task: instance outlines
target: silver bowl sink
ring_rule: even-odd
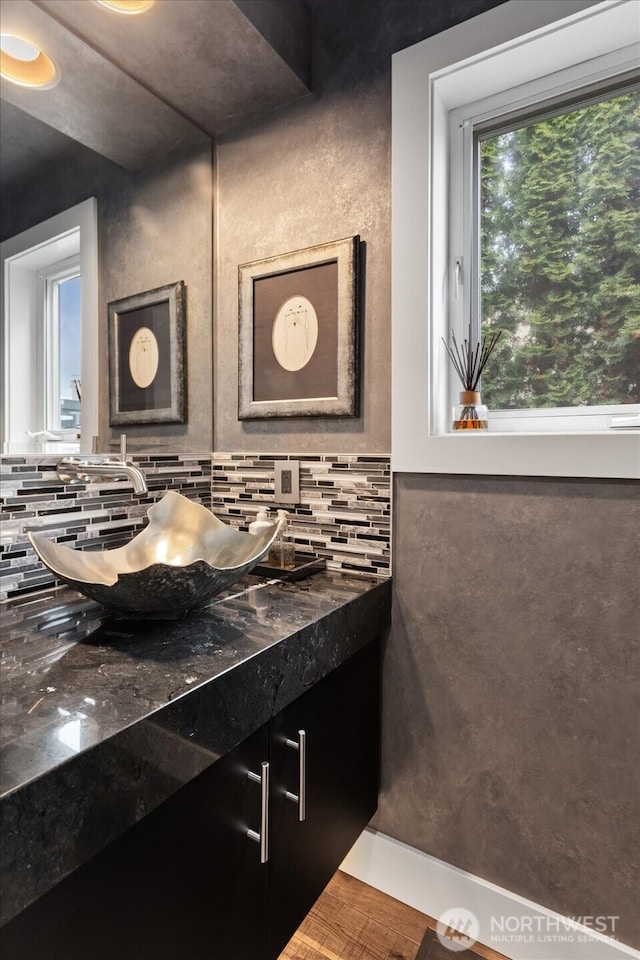
[[[279,532],[281,521],[274,522],[273,529],[256,536],[238,531],[224,523],[204,507],[173,491],[168,491],[159,502],[148,508],[148,526],[123,547],[101,551],[75,550],[46,539],[42,533],[29,532],[28,536],[38,556],[49,570],[76,590],[110,608],[119,615],[130,618],[175,619],[205,602],[214,595],[230,586],[253,568],[266,553]]]

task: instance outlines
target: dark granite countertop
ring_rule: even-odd
[[[2,604],[1,752],[0,811],[2,822],[0,922],[6,922],[269,719],[389,625],[391,581],[326,572],[293,584],[247,578],[200,610],[179,621],[133,623],[111,619],[100,606],[63,587]]]

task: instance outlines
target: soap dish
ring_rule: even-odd
[[[325,558],[306,553],[295,553],[294,558],[294,566],[289,568],[278,567],[264,561],[257,564],[250,573],[254,575],[289,581],[296,581],[322,571],[326,569],[326,562]]]

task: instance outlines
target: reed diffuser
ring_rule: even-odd
[[[453,430],[488,429],[488,411],[482,400],[478,386],[480,378],[488,360],[500,339],[501,331],[483,337],[474,344],[471,329],[471,323],[469,323],[469,335],[462,345],[458,344],[452,331],[453,348],[443,340],[446,350],[463,387],[460,396],[460,403],[453,407]]]

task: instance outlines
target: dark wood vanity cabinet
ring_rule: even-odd
[[[379,645],[373,642],[351,658],[275,717],[271,726],[271,767],[272,795],[270,833],[268,947],[268,960],[275,960],[328,882],[340,863],[376,810],[379,782]],[[304,820],[300,819],[299,805],[285,794],[299,795],[300,751],[289,744],[300,742],[300,730],[306,745],[306,788]]]
[[[4,960],[200,960],[275,960],[377,808],[379,760],[379,643],[373,642],[364,647],[124,834],[17,916],[0,930],[0,949]],[[268,763],[268,794],[260,785]]]
[[[246,828],[260,822],[260,797],[246,771],[258,767],[270,748],[268,723],[141,820],[137,824],[28,907],[0,930],[0,955],[5,960],[174,960],[212,960],[263,956],[266,921],[267,873],[261,869],[254,844],[246,838]]]

